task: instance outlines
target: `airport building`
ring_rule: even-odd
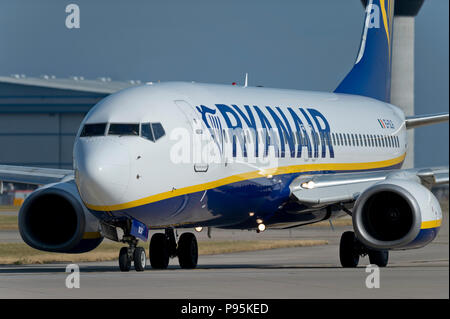
[[[74,140],[81,122],[88,111],[100,100],[106,96],[121,89],[140,84],[140,81],[118,82],[113,81],[109,78],[100,78],[96,80],[88,80],[81,77],[74,77],[66,79],[59,79],[52,76],[44,76],[40,78],[33,78],[18,74],[10,76],[0,76],[0,164],[7,165],[33,166],[68,169],[72,168],[72,154]]]

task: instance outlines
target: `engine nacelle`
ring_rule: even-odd
[[[353,225],[357,237],[362,243],[371,248],[385,250],[410,249],[423,247],[432,241],[437,235],[441,224],[442,214],[440,204],[434,195],[426,188],[419,183],[408,179],[389,178],[384,181],[378,183],[364,191],[356,202],[353,212]]]
[[[72,181],[49,185],[37,190],[27,197],[22,206],[19,213],[19,229],[22,239],[30,246],[36,249],[45,251],[67,253],[81,253],[89,251],[95,248],[102,242],[103,238],[99,231],[99,222],[85,207],[80,198],[75,183]]]

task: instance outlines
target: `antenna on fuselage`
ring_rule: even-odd
[[[248,73],[245,73],[244,88],[248,86]]]

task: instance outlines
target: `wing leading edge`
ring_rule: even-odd
[[[63,180],[73,179],[74,174],[73,170],[54,169],[46,168],[30,167],[16,166],[4,165],[0,165],[0,182],[9,182],[29,184],[42,185],[59,182]]]
[[[429,188],[434,185],[449,184],[449,171],[448,167],[436,167],[434,168],[395,170],[373,172],[334,174],[303,175],[297,178],[291,183],[290,187],[291,193],[299,203],[312,206],[337,204],[338,203],[348,203],[356,201],[360,194],[365,190],[376,183],[391,178],[397,178],[410,180],[421,184]]]
[[[406,127],[408,129],[412,129],[418,127],[435,124],[449,121],[449,113],[438,113],[440,114],[422,115],[407,117],[405,121]]]

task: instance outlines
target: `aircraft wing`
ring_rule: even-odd
[[[39,185],[43,185],[58,182],[64,179],[69,179],[73,178],[74,174],[73,170],[53,169],[48,168],[26,167],[20,166],[0,165],[0,182],[9,182],[29,184]]]
[[[407,117],[405,121],[406,127],[408,129],[416,128],[422,126],[430,125],[444,122],[449,121],[449,113],[438,113],[440,114],[423,115],[419,115]]]
[[[298,202],[310,206],[320,206],[341,203],[350,203],[355,201],[363,191],[378,182],[391,178],[397,178],[406,179],[420,183],[429,188],[434,185],[445,184],[449,183],[449,167],[436,167],[434,168],[395,170],[354,173],[331,174],[304,175],[295,179],[290,186],[291,193]]]

